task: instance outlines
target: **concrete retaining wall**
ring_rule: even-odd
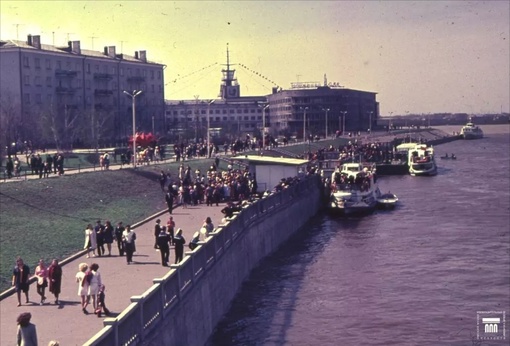
[[[277,250],[280,245],[315,215],[321,207],[321,193],[318,177],[313,177],[317,184],[305,191],[296,191],[292,196],[292,201],[266,212],[251,223],[247,229],[238,229],[238,236],[220,258],[206,272],[194,286],[166,316],[158,325],[155,331],[148,335],[141,345],[203,345],[208,339],[223,316],[227,311],[242,283],[249,275],[251,271],[264,257]]]

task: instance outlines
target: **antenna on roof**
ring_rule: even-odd
[[[73,33],[66,33],[67,36],[65,37],[67,37],[66,44],[68,43],[70,39],[70,35],[75,34]]]
[[[123,52],[123,44],[124,42],[128,42],[130,41],[122,40],[120,41],[121,45],[120,53],[122,54]]]
[[[92,47],[91,48],[93,51],[94,47],[94,39],[99,37],[92,36],[88,37],[91,38]]]
[[[18,27],[21,25],[25,25],[23,24],[14,24],[12,25],[16,26],[16,40],[19,40],[19,36]]]

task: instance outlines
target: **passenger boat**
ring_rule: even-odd
[[[331,191],[328,209],[332,212],[343,214],[357,214],[370,213],[374,211],[377,205],[377,199],[381,194],[376,182],[375,165],[364,166],[360,163],[344,163],[332,173],[331,184]]]
[[[437,167],[435,161],[433,148],[429,147],[425,144],[417,144],[413,149],[409,150],[408,160],[409,172],[412,176],[432,176],[437,174]]]
[[[468,122],[467,124],[462,127],[460,134],[463,139],[479,139],[483,138],[483,132],[480,127],[476,126],[473,122]]]
[[[383,194],[377,198],[377,207],[381,208],[382,209],[394,209],[398,202],[398,197],[394,194],[393,194],[389,192],[384,194]]]

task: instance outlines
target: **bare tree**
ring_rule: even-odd
[[[2,158],[6,153],[2,152],[13,143],[17,143],[21,140],[22,126],[22,120],[20,111],[22,106],[8,93],[3,93],[0,97],[0,154]]]

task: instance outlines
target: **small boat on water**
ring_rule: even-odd
[[[374,165],[363,166],[361,163],[344,163],[332,173],[331,184],[331,189],[330,200],[327,208],[332,212],[343,214],[361,214],[370,213],[374,211],[377,205],[377,199],[381,194],[376,182],[375,169]]]
[[[381,209],[394,209],[398,202],[398,197],[394,194],[393,194],[389,192],[384,194],[383,194],[377,198],[377,207]]]
[[[479,139],[483,138],[483,132],[480,127],[476,126],[473,122],[469,122],[461,128],[461,130],[460,134],[463,139]]]
[[[429,147],[425,144],[417,144],[414,148],[409,150],[408,159],[409,173],[413,176],[433,176],[437,174],[437,167],[435,161],[433,148]]]

